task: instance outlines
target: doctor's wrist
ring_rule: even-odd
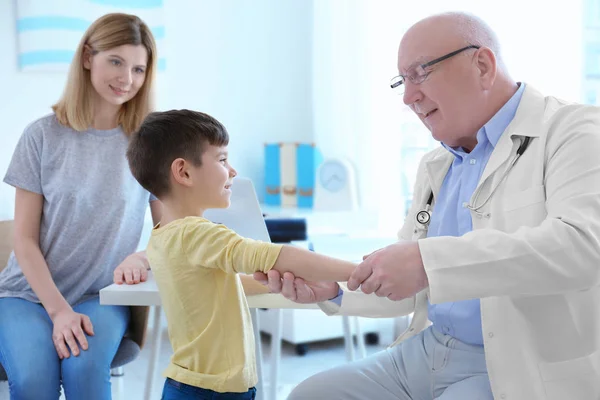
[[[332,300],[336,298],[341,296],[344,292],[340,286],[341,285],[337,285],[337,290],[333,296],[326,300]]]
[[[341,306],[341,301],[344,293],[338,283],[337,288],[338,289],[335,295],[328,299],[328,301],[332,301],[338,305],[339,306]]]

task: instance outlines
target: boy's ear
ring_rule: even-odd
[[[187,187],[191,186],[192,183],[190,174],[189,173],[189,165],[185,160],[181,158],[177,158],[172,162],[171,167],[171,174],[173,178],[177,183]]]

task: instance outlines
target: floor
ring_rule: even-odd
[[[282,347],[277,400],[284,400],[290,392],[299,382],[316,373],[346,362],[346,356],[343,338],[328,341],[311,343],[308,348],[308,352],[303,356],[298,356],[295,352],[295,346],[285,342]],[[125,376],[113,379],[113,400],[133,400],[142,399],[150,350],[146,346],[135,361],[125,367]],[[171,352],[166,330],[163,330],[159,374],[168,363]],[[269,375],[270,336],[262,334],[264,365],[264,376],[268,379]],[[157,374],[153,387],[153,399],[160,399],[164,379]],[[9,400],[8,389],[6,382],[0,382],[0,400]],[[383,345],[366,345],[367,355],[380,351],[386,347]],[[265,392],[269,394],[269,381],[265,385]]]
[[[282,349],[277,400],[284,400],[292,389],[301,381],[318,372],[346,362],[346,356],[343,339],[314,343],[309,346],[307,354],[298,357],[295,352],[295,346],[284,343]],[[124,379],[113,387],[113,399],[142,399],[146,369],[149,352],[145,349],[139,359],[126,368]],[[270,372],[269,364],[270,346],[270,339],[268,335],[263,335],[264,376],[268,379]],[[161,366],[167,366],[170,355],[169,341],[163,338],[163,347],[161,352],[160,361]],[[153,390],[156,399],[160,399],[160,394],[165,380],[156,378]],[[367,345],[367,354],[372,354],[381,350],[382,346]],[[267,394],[270,390],[268,381],[266,381],[264,390]],[[118,389],[122,390],[122,396],[117,397]],[[123,389],[119,387],[122,383]]]

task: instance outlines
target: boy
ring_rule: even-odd
[[[174,353],[165,372],[166,378],[162,399],[222,399],[254,399],[257,379],[253,333],[248,307],[238,273],[268,272],[272,267],[282,273],[288,271],[307,280],[347,281],[356,264],[323,256],[300,248],[256,241],[241,237],[223,225],[215,224],[201,217],[205,210],[211,208],[227,208],[230,204],[231,185],[237,173],[229,164],[227,158],[228,132],[216,119],[203,113],[185,110],[150,113],[133,137],[126,153],[132,173],[142,186],[161,200],[163,207],[161,222],[153,229],[147,249],[147,255],[159,289],[168,323],[169,335]]]

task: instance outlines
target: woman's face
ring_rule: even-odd
[[[148,56],[146,48],[141,45],[122,45],[106,51],[101,51],[94,55],[88,54],[84,57],[84,67],[90,71],[92,85],[100,98],[111,105],[120,106],[132,99],[143,85],[145,80],[148,60]]]

